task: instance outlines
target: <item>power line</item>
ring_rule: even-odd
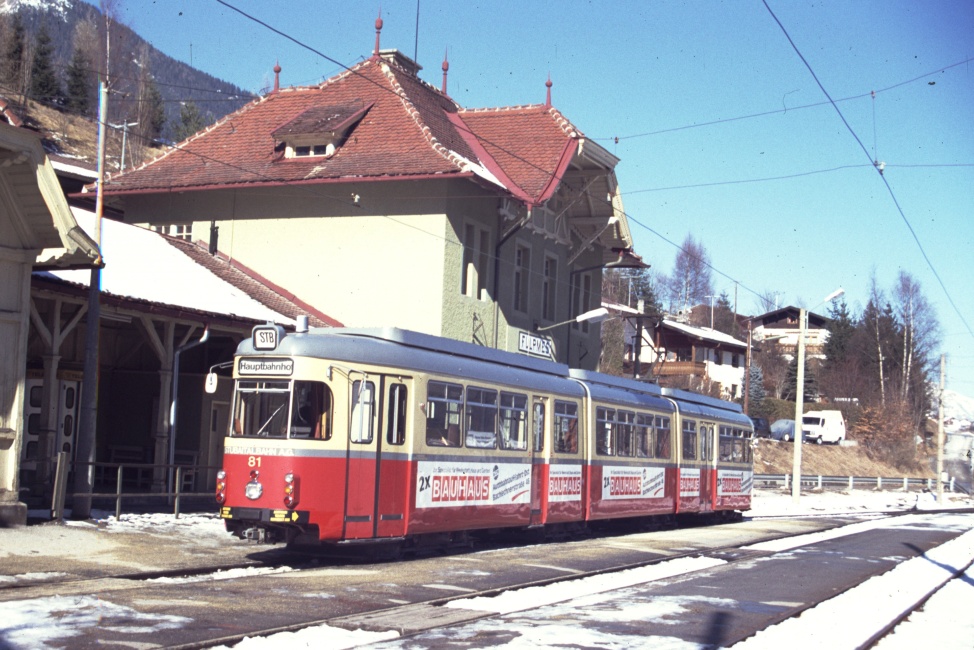
[[[786,175],[748,179],[740,179],[725,181],[721,181],[643,189],[624,192],[622,194],[627,196],[634,194],[685,189],[691,189],[727,185],[734,185],[793,179],[808,176],[850,169],[875,168],[875,164],[853,164],[818,170],[813,170]],[[885,169],[898,168],[941,168],[964,167],[974,167],[974,163],[919,164],[893,164],[885,163]]]
[[[907,227],[923,258],[936,279],[956,314],[968,331],[972,338],[974,338],[974,332],[958,307],[922,245],[915,231],[906,216],[880,166],[876,165],[877,171],[882,182],[886,188],[902,220]],[[766,0],[762,1],[767,10],[779,27],[794,50],[834,109],[849,132],[869,159],[873,162],[868,151],[857,134],[848,122],[817,76],[814,71],[785,28],[768,4]]]
[[[722,118],[700,123],[680,126],[623,136],[592,138],[595,140],[619,142],[626,140],[716,125],[781,114],[789,112],[830,105],[835,103],[830,101],[822,101],[797,106],[760,112],[727,118]],[[865,98],[893,90],[902,86],[910,84],[945,71],[974,61],[974,56],[910,79],[892,85],[884,88],[839,99],[834,102],[843,102]]]

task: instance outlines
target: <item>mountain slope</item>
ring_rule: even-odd
[[[138,79],[146,64],[163,101],[167,121],[161,137],[168,141],[180,119],[180,110],[184,103],[192,101],[198,106],[205,123],[209,124],[242,106],[254,97],[250,93],[163,54],[124,24],[112,21],[111,36],[112,58],[110,84],[113,96],[109,103],[109,123],[132,122],[137,111],[133,98],[138,97]],[[31,45],[35,32],[44,24],[55,47],[53,64],[63,75],[73,55],[78,27],[83,24],[101,31],[98,38],[103,38],[104,18],[98,8],[82,0],[4,0],[0,5],[0,15],[8,19],[16,14],[23,20]],[[8,85],[0,93],[12,100],[12,89]],[[95,78],[93,73],[92,97],[96,97]],[[142,61],[146,52],[149,61]],[[88,117],[94,117],[95,108]],[[88,47],[98,47],[89,42]]]

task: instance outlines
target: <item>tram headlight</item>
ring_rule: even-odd
[[[217,503],[222,505],[226,499],[226,472],[222,469],[217,472],[216,478],[215,495],[215,499]]]
[[[287,508],[292,509],[298,504],[298,481],[296,476],[292,473],[287,473],[284,478],[285,483],[284,490],[284,503]]]

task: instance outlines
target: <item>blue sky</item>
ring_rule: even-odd
[[[421,77],[439,87],[444,53],[450,55],[448,93],[465,108],[543,103],[547,76],[551,75],[553,104],[581,130],[621,158],[617,172],[637,250],[658,272],[671,272],[678,245],[689,232],[708,249],[718,292],[725,290],[743,314],[761,312],[758,294],[780,293],[780,301],[826,312],[820,301],[841,285],[854,312],[865,304],[873,275],[882,289],[891,291],[901,268],[919,280],[941,323],[949,389],[974,396],[974,5],[968,0],[767,1],[811,69],[811,73],[764,4],[758,0],[654,2],[382,0],[382,48],[398,48],[424,66]],[[280,62],[282,85],[311,85],[336,73],[372,54],[379,3],[308,0],[226,0],[334,61],[322,57],[213,0],[121,0],[123,20],[162,52],[255,93],[273,84],[273,65]],[[886,163],[882,178],[870,161]],[[829,103],[815,76],[841,112]]]

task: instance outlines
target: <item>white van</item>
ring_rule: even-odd
[[[846,426],[841,412],[837,410],[823,410],[819,411],[810,411],[805,413],[802,419],[802,427],[803,441],[807,442],[839,444],[846,436]]]

